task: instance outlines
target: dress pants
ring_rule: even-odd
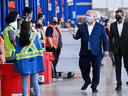
[[[53,49],[50,47],[46,47],[46,52],[53,52],[54,58],[56,59],[52,62],[53,64],[52,70],[53,68],[52,76],[56,76],[57,75],[56,71],[56,67],[58,62],[60,53],[61,51],[61,47],[56,48],[58,49]]]
[[[99,56],[95,56],[92,54],[90,50],[88,50],[88,54],[83,56],[80,56],[79,62],[79,66],[82,74],[82,76],[86,84],[88,84],[92,83],[91,88],[96,88],[99,83],[100,75],[100,68],[102,56],[103,55]],[[90,73],[90,69],[92,65],[93,70],[92,74],[93,72],[93,75],[92,82],[89,75]],[[91,65],[90,63],[91,61]]]
[[[116,75],[117,85],[122,85],[121,76],[121,69],[122,65],[121,60],[122,62],[122,57],[123,55],[124,63],[124,67],[126,68],[127,74],[128,72],[128,54],[122,54],[120,50],[119,51],[117,54],[114,54],[115,62],[115,67]]]

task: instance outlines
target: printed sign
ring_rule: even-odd
[[[73,18],[76,18],[76,11],[73,11]]]
[[[51,11],[52,9],[52,4],[50,3],[48,3],[48,10]]]
[[[38,77],[39,82],[44,82],[44,75],[41,75],[39,76]]]
[[[73,0],[67,0],[68,4],[68,6],[74,5],[73,4]]]
[[[59,13],[59,6],[56,6],[56,12]]]

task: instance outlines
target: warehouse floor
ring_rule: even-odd
[[[63,73],[62,76],[64,78],[58,79],[52,79],[52,83],[50,84],[46,84],[40,85],[40,87],[41,95],[39,96],[128,96],[128,84],[127,86],[126,81],[128,81],[128,77],[126,72],[123,66],[122,67],[122,80],[123,86],[122,84],[122,89],[121,91],[117,91],[115,90],[116,84],[115,74],[115,70],[114,65],[113,67],[111,61],[109,57],[105,57],[107,58],[104,58],[102,64],[103,62],[104,66],[101,66],[101,77],[99,86],[97,87],[98,91],[98,93],[92,93],[92,91],[89,85],[88,88],[86,90],[82,91],[81,88],[84,83],[84,82],[81,77],[81,73],[79,72],[75,72],[75,76],[74,77],[69,79],[69,78],[66,77],[66,74],[68,73]]]

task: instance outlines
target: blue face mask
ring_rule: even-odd
[[[91,17],[87,16],[86,16],[85,20],[86,18],[86,22],[91,22]]]

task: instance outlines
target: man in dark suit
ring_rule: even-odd
[[[81,47],[79,55],[80,55],[79,64],[82,75],[83,78],[85,82],[81,89],[81,90],[85,90],[88,86],[90,84],[91,84],[92,92],[98,92],[98,90],[96,89],[99,83],[100,75],[100,68],[102,56],[102,52],[101,41],[102,38],[104,51],[103,53],[106,57],[108,54],[108,43],[106,33],[103,25],[95,21],[95,15],[93,11],[92,10],[88,10],[86,14],[86,23],[85,23],[81,25],[80,26],[77,32],[77,34],[74,29],[69,29],[69,32],[73,35],[74,39],[80,39],[81,37]],[[90,70],[92,64],[93,72],[93,78],[91,81],[89,74],[90,74]],[[91,66],[90,64],[91,61]]]
[[[112,56],[113,56],[113,52],[114,53],[115,61],[116,64],[115,65],[116,74],[117,86],[115,89],[116,90],[121,90],[122,88],[121,73],[121,67],[122,55],[124,59],[124,68],[125,66],[127,73],[128,71],[128,22],[124,22],[124,15],[122,10],[117,10],[116,12],[115,19],[116,17],[116,22],[112,23],[110,29],[109,44],[109,55]]]

